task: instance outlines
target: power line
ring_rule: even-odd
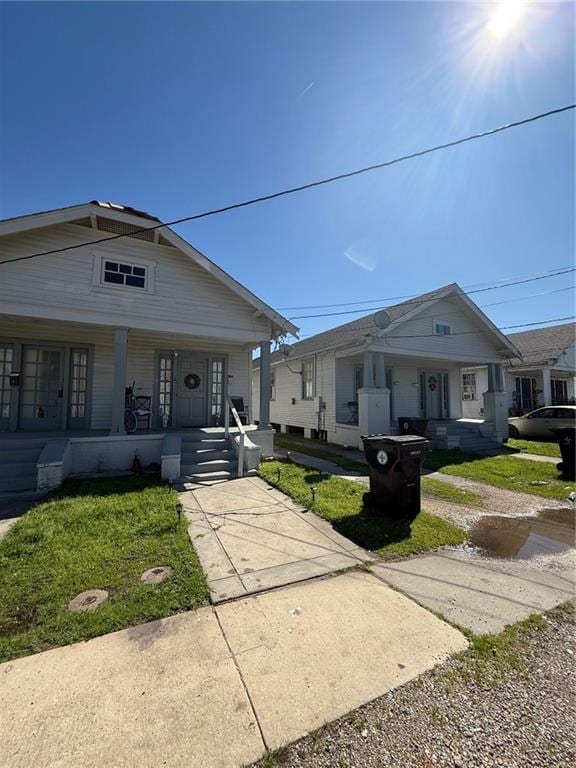
[[[518,324],[479,330],[455,332],[443,337],[448,339],[455,336],[466,335],[474,335],[486,333],[491,333],[519,328],[526,328],[535,326],[574,320],[576,315]],[[398,339],[439,338],[438,334],[431,333],[429,334],[420,334],[398,335],[390,336],[387,338],[391,341]],[[362,330],[365,331],[364,336],[372,335],[368,329],[356,329],[355,335],[362,335]],[[312,334],[311,337],[318,336],[328,333],[333,329],[328,329],[327,331],[323,331],[316,334]],[[296,342],[296,346],[305,342]]]
[[[401,301],[405,299],[415,298],[418,294],[410,294],[392,297],[388,297],[370,300],[343,302],[325,304],[276,307],[277,311],[291,311],[330,308],[364,305],[394,301]],[[468,291],[477,288],[492,285],[494,281],[487,281],[480,283],[476,283],[462,286],[463,289]],[[561,271],[570,267],[562,266],[547,271],[553,277],[555,272],[561,274]],[[523,275],[517,277],[501,278],[502,281],[521,279],[527,276]],[[367,306],[367,310],[371,309]]]
[[[117,239],[160,229],[182,223],[201,219],[275,199],[364,174],[472,141],[483,138],[508,130],[571,110],[576,108],[576,104],[569,104],[488,130],[401,156],[396,158],[304,184],[200,213],[184,217],[149,227],[145,227],[130,233],[123,233],[78,244],[1,261],[0,265],[64,252]]]
[[[552,274],[546,273],[515,281],[499,283],[495,285],[466,292],[466,291],[455,292],[455,295],[469,296],[473,294],[481,293],[506,287],[523,284],[566,274],[576,271],[576,267],[572,267],[561,271],[556,272]],[[366,307],[359,309],[325,313],[321,313],[306,315],[293,316],[289,318],[290,321],[295,320],[340,316],[362,313],[367,311]],[[428,299],[416,299],[413,301],[402,302],[402,306],[414,304],[418,305],[433,301],[437,301],[441,296],[435,296]],[[369,308],[369,312],[375,312],[387,308],[385,306]]]
[[[574,286],[572,285],[567,287],[529,295],[491,303],[477,306],[481,309],[499,305],[513,303],[537,297],[555,294],[574,290]],[[327,330],[304,334],[299,334],[299,338],[307,338],[321,334],[335,329],[325,329]],[[442,313],[442,319],[458,316],[458,313],[454,313]],[[341,331],[341,333],[347,333],[358,334],[359,330],[358,328]],[[449,298],[445,298],[441,300],[451,303]],[[402,322],[411,322],[405,320]]]

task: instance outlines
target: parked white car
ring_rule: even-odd
[[[576,406],[572,405],[550,406],[541,408],[519,417],[512,417],[508,419],[509,427],[509,438],[545,439],[550,440],[555,439],[553,429],[565,427],[576,427]]]

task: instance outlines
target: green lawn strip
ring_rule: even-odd
[[[546,498],[565,500],[572,491],[576,490],[576,484],[562,479],[557,470],[555,464],[521,459],[509,456],[481,457],[476,454],[468,454],[457,451],[433,451],[428,454],[424,463],[425,468],[487,484],[513,491],[527,493]]]
[[[286,464],[279,462],[268,462],[260,465],[259,475],[272,485],[290,496],[296,501],[330,522],[340,533],[364,548],[375,551],[385,559],[395,559],[448,545],[457,545],[466,540],[466,534],[462,529],[436,516],[423,512],[416,518],[409,532],[399,523],[384,516],[370,514],[364,511],[362,499],[365,488],[341,477],[327,475],[314,470],[294,464]],[[312,503],[312,486],[316,487],[316,502]]]
[[[343,448],[325,442],[302,438],[293,435],[277,434],[274,438],[275,445],[289,451],[299,452],[322,459],[333,462],[344,469],[358,472],[358,474],[367,474],[368,470],[367,465],[347,458],[338,451]]]
[[[522,452],[537,455],[559,458],[561,455],[559,445],[555,442],[542,442],[510,438],[506,444],[508,447],[516,449]]]
[[[421,487],[423,495],[466,506],[482,507],[484,504],[482,497],[474,491],[460,488],[448,482],[425,476],[421,480]]]
[[[468,679],[484,684],[494,684],[509,672],[514,670],[521,673],[529,673],[521,659],[521,651],[531,642],[537,641],[539,633],[547,628],[549,619],[562,623],[566,621],[574,611],[574,603],[566,602],[549,611],[544,615],[533,613],[525,619],[506,627],[499,633],[478,635],[462,629],[470,641],[469,649],[455,655],[455,665],[442,673],[447,683],[453,683],[459,678]]]
[[[0,543],[0,661],[89,638],[200,606],[208,601],[209,592],[198,558],[188,539],[186,521],[179,522],[175,510],[178,495],[166,486],[145,478],[68,481],[44,502],[33,508],[14,525]],[[80,592],[97,588],[110,591],[110,598],[94,611],[74,614],[67,610],[68,601]],[[173,574],[161,584],[142,584],[139,579],[144,570],[159,565],[172,566]]]

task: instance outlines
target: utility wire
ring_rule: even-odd
[[[506,330],[529,327],[574,320],[576,315],[562,317],[525,323],[511,325],[479,330],[455,332],[443,337],[447,339],[457,336],[464,335],[471,335],[496,332]],[[439,338],[438,334],[430,333],[432,334],[421,334],[397,335],[386,337],[390,340],[418,338]],[[375,330],[363,329],[359,328],[354,331],[355,335],[359,336],[364,335],[371,335]],[[300,342],[295,342],[295,346],[306,341],[315,336],[320,336],[329,332],[334,329],[327,329],[316,334],[312,334],[309,338]]]
[[[328,309],[341,307],[367,305],[377,303],[382,304],[386,302],[407,300],[408,299],[415,298],[419,295],[412,293],[405,295],[367,300],[311,305],[275,307],[278,311],[293,311],[319,309]],[[494,281],[485,281],[485,282],[466,285],[461,287],[466,291],[492,285]],[[568,269],[568,266],[564,266],[548,270],[547,274],[554,276],[555,272],[561,274],[563,269]],[[501,278],[500,281],[510,281],[527,277],[525,275],[515,277]],[[367,306],[367,311],[371,308]],[[426,294],[426,291],[421,292]]]
[[[492,286],[481,288],[466,292],[466,291],[455,292],[455,295],[469,296],[473,294],[481,293],[506,287],[528,283],[574,272],[576,271],[576,267],[572,267],[561,271],[556,272],[552,274],[548,273],[534,276],[520,280],[506,282],[502,282]],[[382,306],[383,307],[364,308],[317,314],[293,316],[289,318],[290,321],[295,320],[339,316],[357,314],[367,312],[373,313],[388,307]],[[418,305],[437,300],[442,297],[437,295],[427,299],[416,299],[411,301],[402,302],[400,306],[405,306],[413,304]]]
[[[567,287],[539,293],[486,304],[482,305],[478,305],[481,310],[489,307],[526,300],[537,297],[565,292],[574,290],[574,285]],[[299,334],[299,339],[307,338],[334,330],[333,328],[326,330],[303,334]],[[458,313],[443,313],[440,318],[444,319],[458,316]],[[343,330],[338,333],[347,333],[358,334],[360,329],[356,328],[355,329]],[[449,298],[441,299],[448,303],[452,303]],[[411,322],[409,319],[402,322]],[[421,319],[415,317],[415,321]]]
[[[472,141],[483,138],[568,111],[576,108],[575,103],[550,110],[488,130],[408,154],[386,161],[311,182],[240,202],[177,219],[150,227],[146,227],[129,233],[123,233],[78,244],[1,261],[0,265],[64,252],[121,238],[201,219],[275,199],[364,174]]]

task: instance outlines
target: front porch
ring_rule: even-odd
[[[361,435],[375,433],[396,434],[401,431],[400,422],[405,419],[422,419],[428,423],[427,434],[439,448],[460,447],[465,450],[494,449],[507,434],[506,423],[506,397],[501,363],[489,363],[489,386],[484,395],[486,417],[473,422],[463,417],[462,369],[470,366],[450,359],[417,358],[371,350],[337,356],[335,376],[336,385],[335,428],[329,439],[336,443],[361,447]]]
[[[158,331],[109,327],[4,316],[0,321],[0,492],[31,490],[45,491],[59,484],[65,477],[130,472],[135,456],[143,469],[161,470],[164,478],[176,481],[191,468],[193,481],[216,467],[217,477],[236,477],[256,469],[261,455],[273,455],[272,432],[263,422],[261,429],[251,422],[251,359],[255,342],[242,339],[162,333]],[[135,433],[126,433],[134,402],[126,397],[126,387],[133,387],[140,412]],[[219,454],[214,443],[221,440]],[[200,445],[211,440],[213,445]]]

